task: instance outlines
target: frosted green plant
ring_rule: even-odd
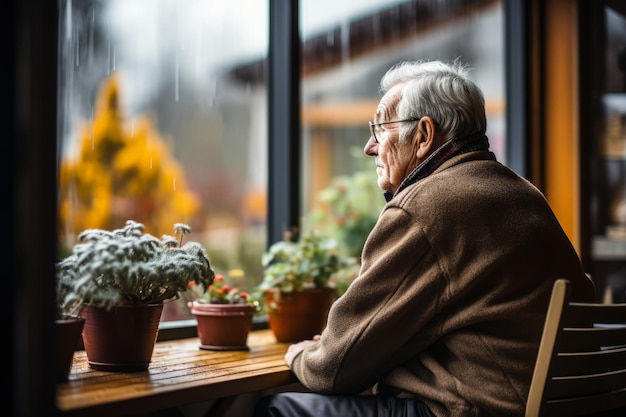
[[[73,247],[72,254],[57,263],[56,268],[58,305],[61,314],[69,314],[77,312],[82,304],[92,304],[109,308],[116,305],[154,304],[177,298],[191,286],[202,285],[204,293],[213,281],[215,275],[204,248],[198,242],[188,242],[182,245],[183,235],[191,232],[189,226],[179,223],[175,224],[174,231],[181,238],[165,235],[160,239],[144,232],[144,225],[129,219],[124,228],[111,231],[96,229],[87,229],[78,236],[79,242]]]

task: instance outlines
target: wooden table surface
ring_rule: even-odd
[[[151,364],[147,370],[138,372],[111,372],[97,371],[89,368],[85,351],[76,351],[68,383],[57,384],[57,407],[65,416],[118,416],[138,414],[256,391],[288,385],[296,381],[283,359],[289,344],[277,343],[270,330],[252,331],[248,338],[249,351],[209,351],[199,349],[199,338],[193,338],[161,342],[156,344]]]

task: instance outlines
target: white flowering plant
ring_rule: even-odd
[[[165,235],[160,239],[144,232],[144,225],[129,219],[123,228],[111,231],[96,229],[88,229],[79,234],[77,243],[69,256],[59,261],[56,265],[57,301],[59,313],[63,315],[75,315],[83,304],[91,304],[108,308],[119,305],[156,304],[178,297],[192,286],[201,285],[204,293],[213,282],[215,275],[203,246],[196,242],[186,242],[183,246],[183,236],[191,232],[190,226],[180,223],[174,224],[174,234],[180,237]]]

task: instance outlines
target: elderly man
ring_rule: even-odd
[[[370,126],[371,135],[363,151],[375,160],[379,186],[388,200],[365,244],[359,276],[330,310],[327,327],[319,337],[292,345],[284,358],[302,384],[312,392],[274,394],[257,403],[256,416],[427,416],[446,417],[523,415],[553,282],[559,277],[572,280],[575,300],[595,301],[594,286],[586,276],[578,256],[542,194],[533,185],[496,160],[489,147],[483,94],[462,63],[406,62],[392,67],[380,82],[383,95]]]

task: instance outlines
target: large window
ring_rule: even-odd
[[[234,75],[232,69],[246,62],[266,58],[268,47],[268,2],[260,0],[156,0],[136,1],[114,0],[84,1],[60,0],[59,39],[59,248],[63,256],[71,248],[78,233],[87,228],[119,229],[129,219],[144,223],[147,232],[159,237],[164,234],[173,234],[174,223],[186,223],[193,229],[189,238],[205,245],[215,270],[237,281],[239,286],[250,289],[262,275],[260,259],[266,245],[267,141],[266,93],[262,79],[254,88]],[[162,320],[190,318],[189,311],[183,299],[166,307]]]
[[[249,291],[262,279],[261,256],[268,243],[269,171],[268,127],[270,116],[267,79],[273,79],[268,61],[271,17],[270,0],[149,0],[141,1],[107,0],[80,1],[59,0],[59,126],[58,130],[59,192],[59,255],[66,255],[79,232],[87,228],[120,228],[128,218],[141,222],[153,235],[171,234],[175,222],[191,225],[191,238],[204,244],[215,270]],[[393,64],[405,60],[460,59],[473,67],[475,77],[486,96],[489,140],[500,161],[506,163],[504,103],[504,35],[503,2],[496,0],[441,1],[361,0],[299,0],[300,89],[293,94],[301,101],[300,133],[296,139],[301,153],[296,172],[273,172],[277,176],[295,177],[300,189],[298,218],[308,227],[315,227],[337,238],[349,254],[357,256],[384,202],[377,184],[372,162],[361,152],[369,135],[367,125],[380,98],[378,81]],[[192,318],[184,299],[167,307],[162,320]],[[290,24],[288,19],[271,24]],[[274,48],[283,47],[278,38]]]

